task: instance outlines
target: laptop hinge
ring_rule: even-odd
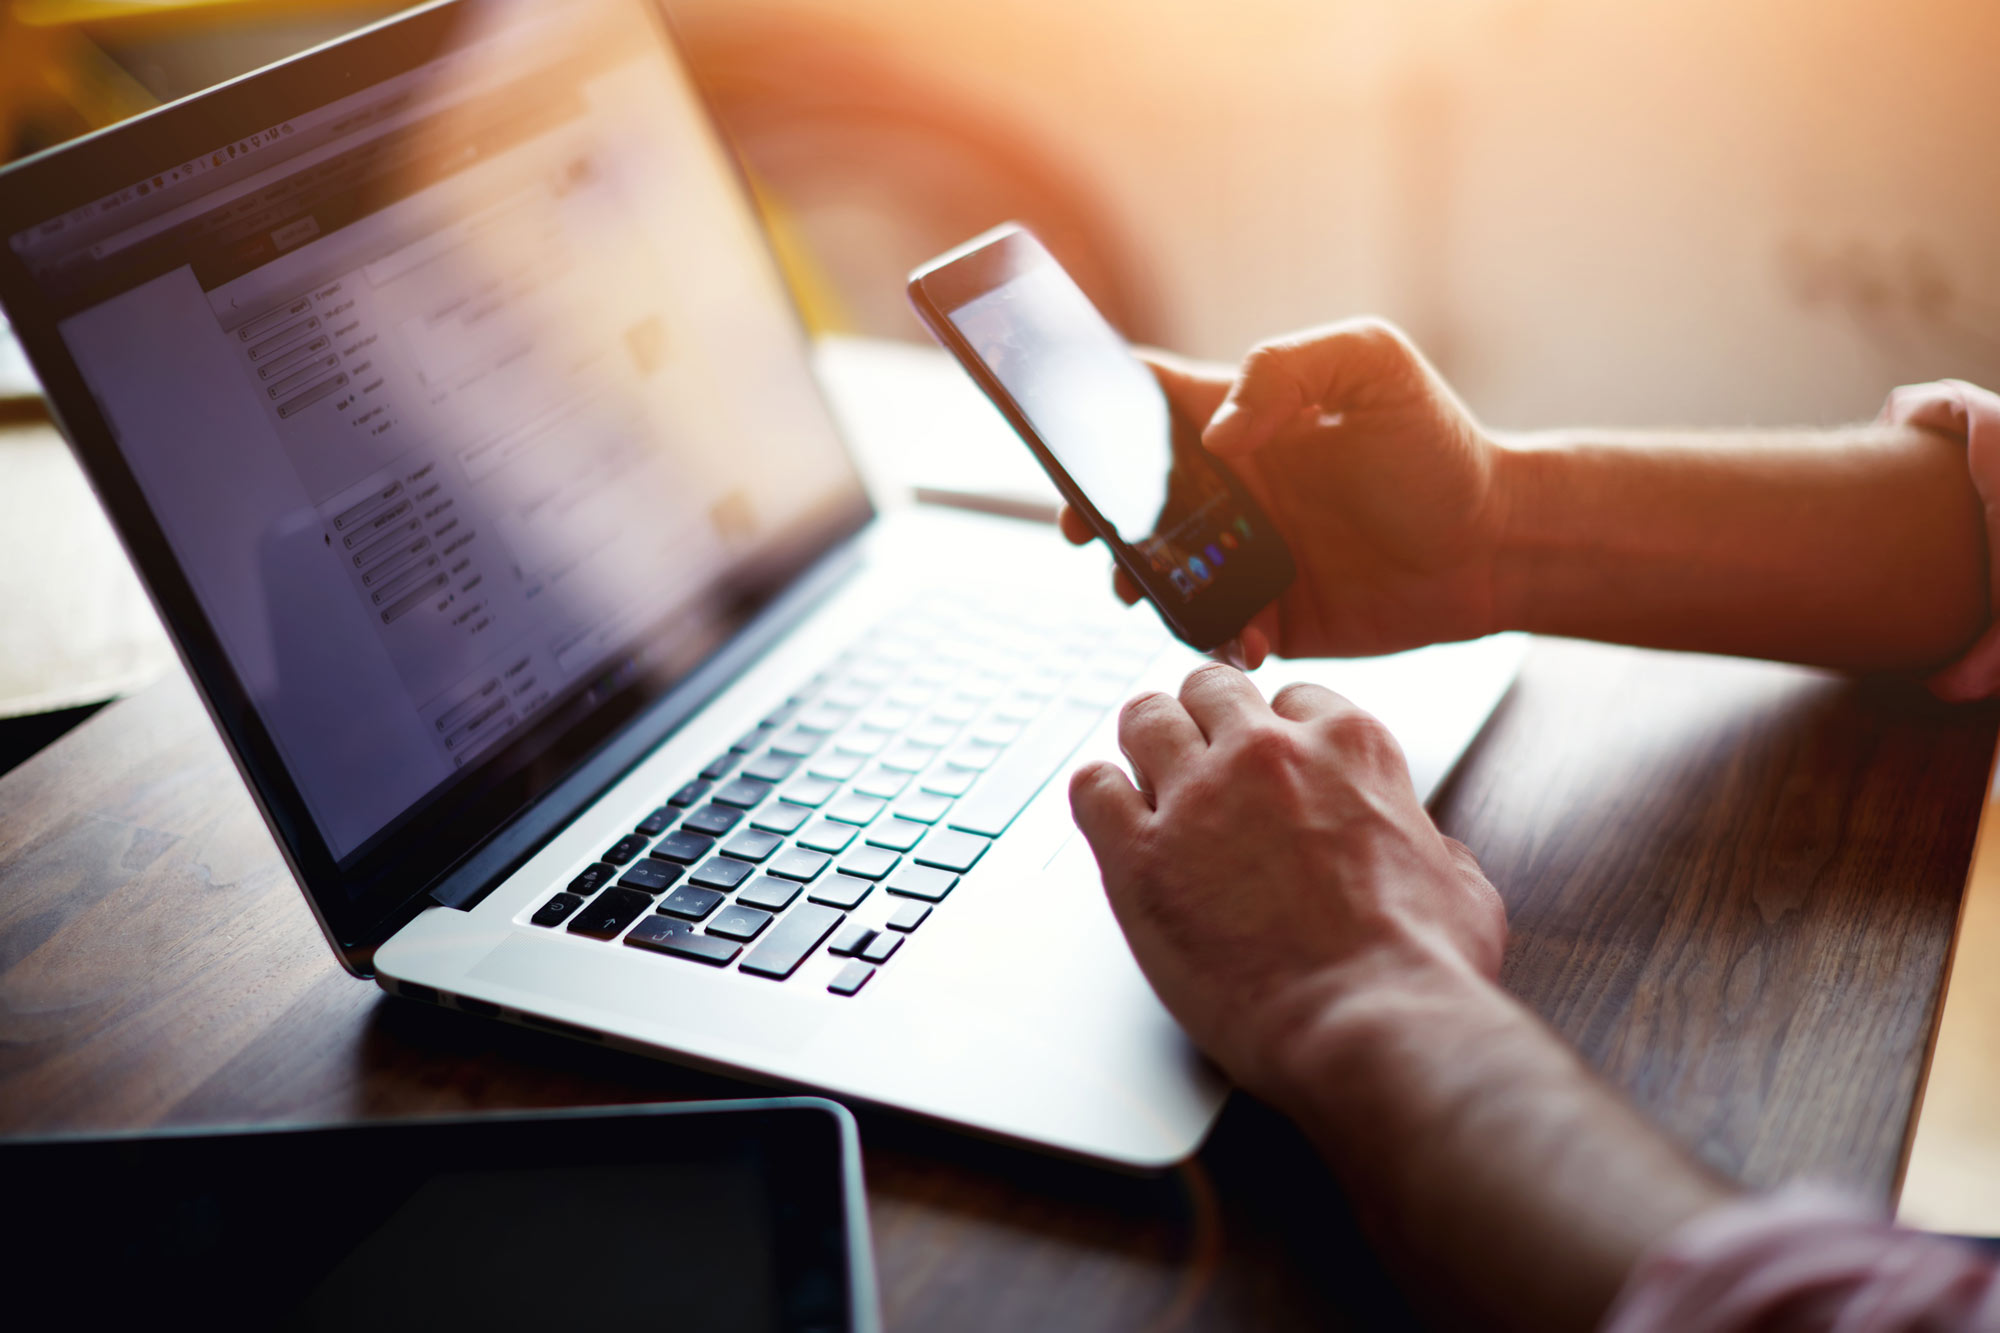
[[[443,883],[433,886],[426,895],[433,904],[463,910],[488,887],[469,880],[454,881],[448,880]]]

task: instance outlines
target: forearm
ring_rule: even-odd
[[[1505,512],[1494,568],[1494,606],[1502,627],[1660,647],[1768,657],[1857,670],[1925,669],[1941,665],[1966,647],[1988,619],[1987,557],[1981,504],[1967,473],[1963,444],[1910,426],[1873,425],[1836,431],[1757,434],[1521,435],[1501,438],[1496,472]]]
[[[1328,1004],[1307,1029],[1274,1096],[1310,1133],[1342,1180],[1378,1244],[1407,1280],[1405,1285],[1476,1326],[1548,1330],[1593,1328],[1642,1253],[1692,1216],[1727,1197],[1728,1189],[1671,1145],[1606,1088],[1530,1013],[1471,971],[1438,964],[1408,970],[1392,983],[1360,986]]]

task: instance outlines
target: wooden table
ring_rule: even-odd
[[[1943,709],[1906,684],[1859,683],[1792,668],[1546,641],[1437,806],[1444,828],[1470,843],[1506,896],[1515,928],[1506,979],[1619,1086],[1708,1160],[1756,1185],[1812,1174],[1883,1196],[1892,1188],[1995,739],[1995,711]],[[339,972],[185,680],[175,677],[107,710],[0,783],[0,1132],[334,1118],[729,1095],[745,1089],[710,1077],[391,998]],[[1237,1098],[1198,1160],[1171,1176],[1139,1180],[989,1144],[883,1113],[863,1116],[873,1215],[887,1316],[892,1329],[1276,1329],[1398,1325],[1405,1316],[1352,1231],[1336,1191],[1299,1138],[1269,1112]]]

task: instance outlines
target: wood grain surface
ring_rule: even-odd
[[[1994,711],[1943,709],[1906,684],[1857,682],[1793,668],[1546,641],[1437,805],[1442,825],[1471,844],[1506,897],[1515,928],[1506,981],[1659,1121],[1717,1166],[1759,1186],[1806,1173],[1884,1195],[1891,1189],[1995,741]],[[388,997],[338,970],[185,680],[177,677],[110,708],[0,782],[0,1133],[339,1118],[733,1095],[745,1086]],[[1001,1146],[886,1113],[862,1116],[886,1314],[892,1329],[1272,1329],[1400,1326],[1408,1317],[1352,1230],[1337,1190],[1290,1127],[1239,1096],[1196,1161],[1159,1179],[1132,1178]]]

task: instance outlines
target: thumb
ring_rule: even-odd
[[[1380,320],[1362,317],[1263,342],[1249,352],[1203,437],[1204,446],[1219,456],[1243,455],[1258,449],[1309,411],[1317,413],[1363,389],[1405,384],[1422,361],[1399,331]]]
[[[1139,357],[1153,373],[1167,399],[1172,414],[1198,432],[1207,425],[1224,399],[1231,385],[1233,373],[1223,367],[1186,360],[1149,347],[1138,352]]]
[[[1248,354],[1204,433],[1203,445],[1218,456],[1242,456],[1262,447],[1280,428],[1294,421],[1313,402],[1299,364],[1304,348],[1295,342],[1274,341],[1258,345]]]

